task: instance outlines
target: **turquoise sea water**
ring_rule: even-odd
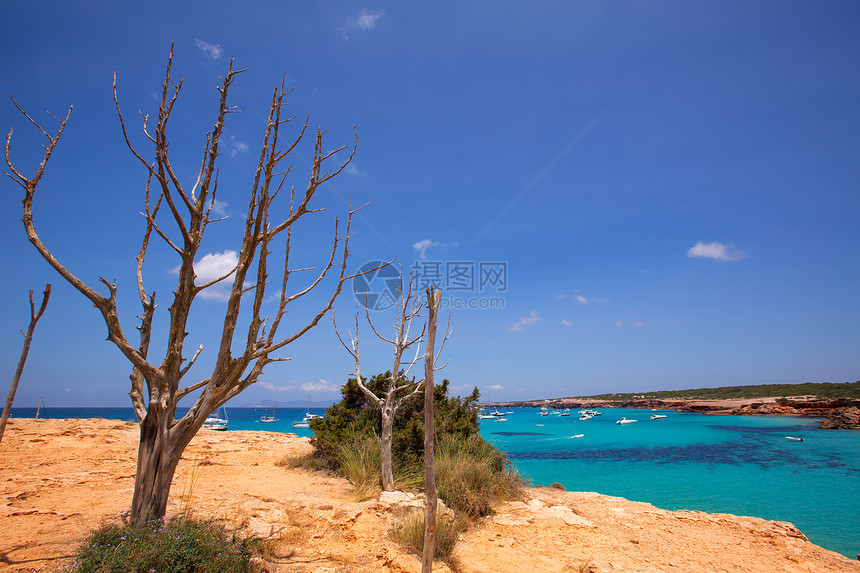
[[[854,558],[860,549],[860,431],[819,430],[815,421],[807,418],[713,416],[665,412],[667,419],[650,421],[650,411],[606,409],[601,416],[582,422],[574,411],[569,417],[539,416],[537,409],[514,409],[505,422],[482,420],[481,435],[504,451],[520,472],[538,486],[562,482],[567,490],[596,492],[654,504],[667,510],[685,509],[753,516],[795,523],[812,542]],[[305,409],[278,409],[276,423],[260,423],[263,408],[228,408],[230,430],[261,430],[311,435],[310,430],[293,428],[291,423],[304,417]],[[48,418],[100,417],[128,420],[134,418],[131,408],[47,408]],[[34,417],[35,408],[13,408],[12,417]],[[623,416],[639,422],[619,427],[614,422]],[[784,436],[803,437],[803,442],[789,441]],[[315,408],[312,412],[323,414],[325,409]]]
[[[570,491],[592,491],[649,503],[670,510],[685,509],[753,516],[793,523],[813,542],[854,559],[860,548],[860,432],[848,430],[820,430],[814,420],[807,418],[715,416],[661,412],[668,418],[652,421],[648,410],[606,409],[601,416],[582,422],[574,411],[569,418],[556,415],[540,416],[537,409],[514,409],[505,422],[482,420],[481,434],[506,453],[520,472],[537,485],[563,484]],[[639,420],[635,424],[615,425],[621,417]],[[803,442],[787,440],[786,436],[803,438]]]

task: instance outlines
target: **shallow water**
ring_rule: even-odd
[[[563,484],[567,490],[590,491],[647,502],[668,510],[685,509],[753,516],[794,523],[813,542],[853,558],[860,550],[860,530],[857,519],[860,508],[860,432],[845,430],[820,430],[814,420],[808,418],[716,416],[662,412],[668,418],[652,421],[648,410],[606,409],[601,416],[582,422],[574,411],[569,418],[556,415],[540,416],[537,409],[515,409],[506,422],[482,420],[481,435],[507,453],[519,472],[538,485]],[[639,422],[626,425],[614,424],[622,416]],[[803,438],[803,442],[787,440],[786,436]]]

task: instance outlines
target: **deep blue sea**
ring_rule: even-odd
[[[753,516],[794,523],[813,542],[854,559],[860,548],[860,432],[848,430],[819,430],[814,420],[808,418],[713,416],[664,412],[666,419],[650,421],[651,410],[602,409],[604,415],[580,422],[577,414],[540,416],[537,409],[514,409],[505,422],[482,420],[481,434],[506,453],[523,476],[540,486],[559,482],[571,491],[591,491],[650,503],[668,510],[685,509]],[[264,408],[227,408],[230,430],[262,430],[311,435],[310,430],[293,428],[291,423],[304,417],[306,409],[277,409],[277,423],[260,423]],[[133,420],[132,408],[47,408],[48,418],[100,417]],[[33,417],[35,408],[13,408],[12,416]],[[614,423],[623,416],[639,422],[621,426]],[[786,436],[803,438],[802,442],[787,440]],[[314,413],[324,414],[324,408],[315,408]]]

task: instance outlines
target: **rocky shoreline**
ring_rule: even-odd
[[[570,492],[552,488],[526,488],[522,499],[500,504],[495,512],[462,535],[451,567],[435,562],[436,573],[520,573],[524,568],[543,573],[616,573],[620,571],[644,573],[791,573],[860,572],[860,563],[811,543],[794,525],[786,522],[695,511],[668,511],[649,504],[587,492]],[[270,540],[270,552],[256,564],[257,570],[278,573],[419,573],[421,561],[391,540],[388,534],[400,502],[383,497],[357,502],[346,479],[326,472],[292,469],[282,463],[284,458],[309,452],[309,439],[281,433],[201,430],[186,449],[175,476],[168,514],[176,514],[188,507],[196,517],[218,520],[241,535],[252,534]],[[114,420],[90,419],[45,420],[11,419],[0,450],[0,572],[59,572],[69,565],[73,549],[93,527],[122,518],[131,500],[138,426]]]
[[[623,408],[655,409],[716,415],[798,416],[818,418],[822,429],[849,429],[860,430],[860,400],[842,398],[836,399],[819,399],[815,397],[774,397],[754,399],[706,400],[690,399],[664,399],[648,398],[624,400],[600,400],[565,398],[546,401],[502,402],[487,404],[491,407],[506,408],[526,407],[537,408],[547,405],[552,408],[588,409]]]

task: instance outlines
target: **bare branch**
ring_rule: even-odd
[[[29,291],[30,314],[31,316],[29,326],[25,337],[24,344],[8,395],[0,419],[0,442],[2,439],[6,425],[17,389],[28,354],[35,329],[37,323],[43,314],[47,306],[51,291],[51,284],[46,284],[43,294],[43,298],[38,312],[35,312],[33,297],[33,290]]]

